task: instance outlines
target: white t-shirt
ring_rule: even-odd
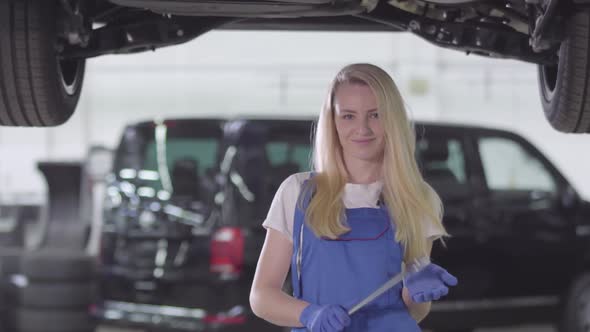
[[[286,236],[292,242],[295,209],[303,182],[310,177],[310,172],[303,172],[294,174],[285,179],[276,192],[267,216],[263,224],[266,229],[271,228],[280,232]],[[345,208],[360,208],[364,207],[373,208],[378,208],[378,202],[383,184],[381,181],[368,184],[356,184],[348,183],[345,185],[343,198]],[[425,237],[435,239],[443,234],[439,228],[429,222],[425,229]]]

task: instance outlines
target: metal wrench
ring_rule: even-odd
[[[350,316],[382,294],[396,285],[403,280],[407,273],[410,272],[406,268],[404,264],[400,273],[397,274],[385,283],[364,299],[347,311]],[[415,261],[412,265],[410,269],[412,273],[413,272],[417,272],[430,263],[430,259],[427,257],[423,257]]]

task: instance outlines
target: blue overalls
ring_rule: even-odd
[[[360,208],[346,209],[346,219],[351,231],[342,235],[336,240],[317,238],[304,222],[305,214],[311,195],[309,190],[303,190],[307,184],[307,179],[302,188],[299,199],[303,199],[302,204],[296,204],[293,233],[293,253],[291,265],[293,290],[293,295],[302,300],[320,305],[331,304],[343,305],[347,309],[359,302],[400,271],[403,254],[402,245],[394,240],[394,227],[385,206],[381,205],[377,208]],[[351,324],[345,331],[356,332],[416,332],[421,331],[416,322],[410,315],[401,297],[402,284],[398,284],[352,315]],[[297,268],[298,253],[300,257],[300,277]],[[295,328],[291,331],[305,331],[305,328]],[[302,238],[303,247],[299,250]]]

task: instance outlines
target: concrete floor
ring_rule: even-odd
[[[523,326],[519,327],[496,329],[497,328],[491,329],[476,329],[475,332],[557,332],[554,328],[546,326]],[[102,327],[97,330],[97,332],[143,332],[142,330],[134,329],[123,329],[107,327]]]

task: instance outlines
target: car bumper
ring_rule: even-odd
[[[247,323],[247,314],[245,308],[241,306],[236,306],[225,312],[210,313],[202,309],[178,307],[115,301],[104,301],[98,305],[92,310],[95,317],[103,324],[134,327],[152,328],[162,330],[185,331],[225,331],[240,327]]]

